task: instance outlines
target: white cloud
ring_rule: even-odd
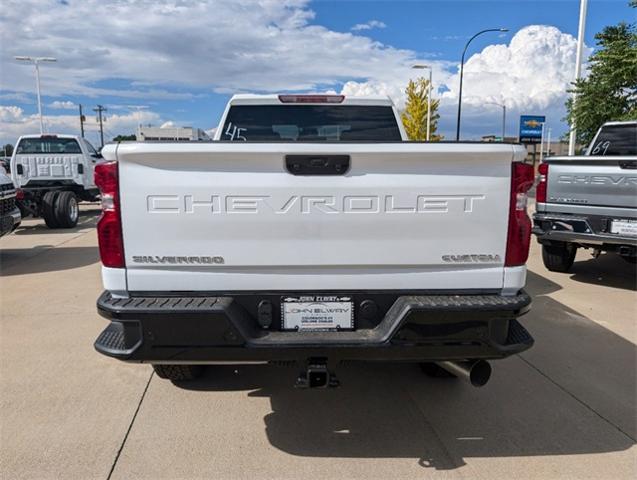
[[[375,29],[382,29],[386,28],[386,24],[384,22],[376,20],[367,21],[369,22],[354,25],[351,29],[353,31],[359,31]]]
[[[570,34],[564,33],[555,27],[543,25],[532,25],[519,30],[512,38],[509,44],[490,45],[472,56],[465,62],[463,85],[463,125],[467,125],[464,137],[475,138],[483,134],[500,132],[500,118],[498,107],[485,104],[491,102],[505,103],[508,110],[508,135],[517,133],[517,116],[521,114],[546,114],[549,125],[562,133],[566,127],[560,122],[564,115],[564,103],[567,97],[567,91],[573,78],[576,48],[576,39]],[[459,79],[459,65],[439,62],[429,62],[434,68],[433,76],[435,92],[442,91],[440,108],[441,118],[440,126],[449,138],[455,126]],[[397,74],[394,79],[371,79],[361,82],[347,82],[344,86],[342,92],[349,95],[389,94],[400,107],[404,104],[404,87],[407,79]],[[591,49],[587,49],[586,55],[590,54]]]
[[[0,22],[4,59],[29,52],[34,55],[55,55],[59,62],[41,67],[42,88],[45,95],[115,95],[142,98],[184,98],[208,90],[227,92],[252,90],[265,91],[314,89],[357,78],[377,77],[388,71],[407,68],[417,58],[413,52],[384,45],[367,37],[348,32],[338,32],[310,23],[314,15],[307,0],[218,0],[214,2],[185,3],[174,0],[151,2],[122,2],[114,0],[87,0],[63,5],[55,0],[6,0]],[[4,90],[31,93],[33,89],[33,67],[9,60],[3,60]],[[119,89],[109,88],[104,80],[117,79],[126,82]],[[373,21],[368,23],[378,28],[382,22]]]
[[[481,52],[473,55],[465,62],[463,86],[463,105],[483,105],[485,101],[505,102],[509,107],[524,109],[543,109],[555,104],[564,102],[566,91],[572,81],[576,47],[576,40],[572,35],[564,33],[552,26],[534,25],[523,28],[514,35],[509,45],[501,44],[488,46]],[[404,94],[405,80],[403,71],[403,76],[395,75],[393,80],[385,78],[385,80],[373,79],[361,82],[351,81],[344,85],[342,92],[350,95],[385,94],[392,96],[397,103],[402,103]],[[442,101],[456,102],[460,75],[451,71],[452,67],[459,71],[459,66],[446,62],[429,62],[433,67],[433,81],[435,90],[443,86]],[[415,77],[424,73],[410,71],[406,77]]]
[[[175,122],[171,121],[167,121],[163,123],[162,123],[160,127],[161,128],[163,129],[168,128],[175,128],[176,126]]]
[[[350,81],[345,83],[342,88],[340,93],[345,95],[352,96],[385,95],[391,97],[395,104],[400,108],[404,108],[404,93],[405,83],[409,80],[405,78],[405,82],[398,82],[368,81],[362,82]]]
[[[66,110],[76,109],[77,105],[74,103],[70,101],[54,101],[48,105],[51,109]]]
[[[445,35],[443,36],[432,36],[431,39],[437,41],[454,41],[463,39],[467,39],[470,37],[459,35]]]
[[[362,34],[373,28],[383,28],[378,19],[354,26],[352,32],[337,32],[311,22],[314,16],[307,0],[218,0],[214,2],[184,3],[177,0],[159,0],[155,2],[123,2],[115,0],[84,0],[65,5],[56,0],[5,0],[0,18],[0,42],[2,49],[3,93],[5,100],[33,94],[33,67],[10,60],[14,55],[28,54],[58,57],[58,63],[44,65],[41,70],[43,93],[47,96],[115,96],[139,100],[148,98],[182,100],[200,97],[207,91],[230,93],[245,91],[271,92],[278,91],[339,89],[348,94],[387,93],[401,106],[404,100],[403,91],[408,79],[424,74],[410,70],[412,63],[428,63],[433,66],[434,86],[441,99],[441,128],[449,128],[454,118],[451,106],[457,101],[457,63],[421,58],[413,51],[395,48],[370,39]],[[568,84],[573,74],[575,39],[554,27],[535,25],[523,29],[516,33],[509,44],[493,45],[470,57],[466,64],[463,102],[468,119],[486,101],[505,101],[512,112],[549,111],[556,116],[562,112]]]
[[[20,135],[39,133],[39,120],[37,114],[25,114],[22,108],[15,106],[0,106],[0,138],[3,143],[10,143],[14,144]],[[130,134],[136,132],[136,127],[140,124],[158,123],[162,121],[160,115],[151,111],[139,111],[121,115],[108,115],[104,124],[105,140],[109,140],[118,134]],[[80,134],[80,128],[78,115],[56,115],[44,117],[45,130],[50,133]],[[85,130],[87,138],[95,144],[99,143],[99,126],[96,119],[92,116],[86,115]]]
[[[0,122],[9,124],[18,123],[21,121],[23,114],[23,109],[19,107],[15,106],[0,106]]]
[[[400,70],[385,72],[377,77],[362,81],[349,81],[344,84],[340,92],[341,94],[358,96],[363,95],[388,95],[399,108],[403,108],[405,100],[404,90],[409,80],[422,76],[428,77],[428,71],[418,70],[416,71],[410,68],[405,68]],[[449,70],[454,64],[450,62],[436,60],[427,62],[433,69],[432,75],[433,83],[433,97],[440,97],[439,91],[445,90],[452,75]]]
[[[34,103],[31,97],[24,93],[2,93],[0,96],[0,100],[9,100],[26,104]]]
[[[564,33],[555,27],[542,25],[532,25],[522,29],[515,34],[509,44],[490,45],[480,52],[470,57],[464,66],[463,103],[481,105],[485,100],[503,102],[514,108],[525,109],[545,109],[557,103],[563,103],[569,83],[573,80],[576,48],[576,40],[572,35]],[[445,98],[456,99],[459,85],[458,74],[450,78],[448,86],[449,91],[444,94]]]

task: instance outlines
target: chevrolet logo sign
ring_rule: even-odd
[[[537,121],[538,120],[528,120],[524,122],[524,125],[527,127],[535,128],[539,127],[542,123]]]

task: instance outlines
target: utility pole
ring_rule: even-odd
[[[84,126],[85,116],[83,115],[82,106],[83,105],[79,104],[79,110],[80,122],[81,132],[81,136],[83,139],[85,135],[84,132]]]
[[[36,84],[37,102],[39,118],[40,128],[40,134],[44,134],[44,125],[42,113],[41,98],[40,86],[39,65],[42,62],[56,62],[57,58],[47,57],[14,56],[14,58],[19,61],[24,61],[33,63],[35,67],[36,80]]]
[[[575,81],[579,79],[581,75],[581,68],[583,49],[587,8],[587,0],[580,0],[580,13],[578,31],[578,39],[576,52]],[[571,126],[569,137],[569,146],[568,155],[571,156],[575,154],[576,128],[575,121]],[[576,96],[574,94],[572,101],[572,108],[575,108]]]
[[[98,106],[92,110],[98,113],[98,119],[100,130],[100,135],[101,147],[105,146],[104,145],[103,128],[103,120],[102,113],[106,111],[107,111],[107,109],[101,105],[96,105]]]

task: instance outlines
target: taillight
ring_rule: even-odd
[[[99,219],[97,225],[98,240],[101,259],[104,266],[114,268],[122,268],[125,266],[119,198],[118,171],[118,163],[113,161],[101,163],[96,165],[94,174],[95,184],[99,187],[100,191],[102,207],[102,214]]]
[[[531,230],[531,221],[527,213],[527,193],[533,184],[534,179],[533,177],[534,169],[531,165],[520,162],[513,162],[512,167],[511,186],[508,231],[505,266],[515,266],[524,265],[528,257],[530,244]]]
[[[541,203],[546,203],[547,199],[547,186],[549,170],[549,164],[545,163],[541,163],[538,168],[539,177],[539,181],[536,190],[536,202]]]
[[[16,192],[16,200],[23,200],[25,197],[24,191],[21,189],[17,189]]]

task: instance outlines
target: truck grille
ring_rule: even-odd
[[[14,210],[16,206],[15,187],[11,184],[0,185],[0,215],[4,216],[10,213]]]

